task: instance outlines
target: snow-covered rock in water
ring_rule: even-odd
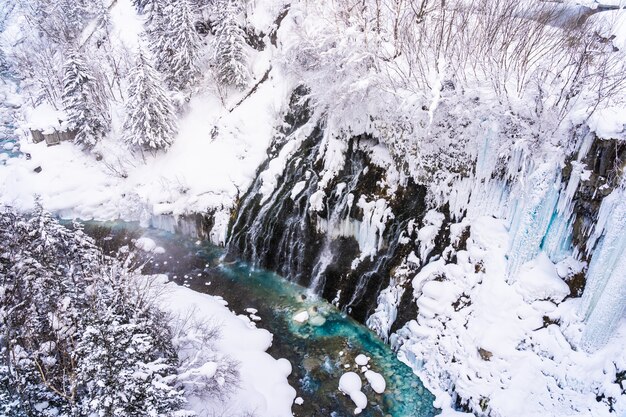
[[[135,241],[135,247],[143,251],[151,253],[161,254],[165,252],[164,248],[158,246],[154,240],[146,237],[142,237]]]
[[[304,323],[309,320],[309,313],[305,310],[299,312],[293,316],[293,320],[299,323]]]
[[[355,359],[355,363],[360,366],[364,366],[367,365],[370,359],[370,358],[363,354],[358,354]]]
[[[350,397],[355,404],[358,409],[365,409],[367,405],[367,398],[363,392],[361,391],[362,383],[361,379],[357,373],[353,372],[347,372],[341,376],[339,382],[339,390]]]
[[[381,394],[385,391],[386,387],[386,381],[382,375],[374,371],[368,370],[364,374],[369,383],[372,388],[376,393]]]

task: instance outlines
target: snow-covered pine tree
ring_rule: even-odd
[[[176,90],[182,90],[191,85],[199,73],[198,58],[200,43],[199,36],[195,29],[192,18],[191,7],[189,0],[179,0],[170,4],[166,9],[168,17],[164,22],[166,27],[164,31],[160,32],[164,39],[153,47],[157,63],[157,68],[165,77],[166,82],[169,87]]]
[[[216,29],[216,40],[214,57],[216,68],[218,81],[225,85],[231,85],[241,89],[245,87],[250,77],[247,64],[245,33],[238,23],[242,10],[240,0],[221,0],[218,4],[219,9],[218,12],[220,17],[217,22]]]
[[[137,10],[146,18],[144,24],[148,39],[150,48],[154,51],[154,47],[158,50],[163,49],[163,45],[160,43],[167,41],[165,34],[167,27],[167,21],[169,17],[166,10],[168,3],[163,0],[139,0],[135,2]]]
[[[64,67],[63,88],[62,98],[64,109],[67,114],[71,127],[76,130],[75,142],[87,149],[93,148],[109,129],[110,119],[108,112],[97,92],[96,81],[83,59],[76,53],[71,53]]]
[[[154,153],[161,149],[166,149],[172,144],[177,128],[173,106],[170,99],[164,87],[164,83],[160,75],[150,64],[141,51],[138,55],[136,66],[133,70],[128,99],[126,106],[126,117],[124,125],[124,140],[129,144],[142,150],[148,150]]]

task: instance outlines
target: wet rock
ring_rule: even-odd
[[[493,355],[493,353],[482,348],[479,348],[478,351],[481,358],[486,361],[490,361],[490,360]]]

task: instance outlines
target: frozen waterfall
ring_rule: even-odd
[[[626,195],[624,183],[604,199],[600,209],[598,221],[589,240],[588,246],[593,252],[587,275],[587,281],[582,301],[581,312],[584,316],[586,323],[581,343],[584,349],[591,351],[601,347],[609,338],[616,326],[623,316],[626,306]]]

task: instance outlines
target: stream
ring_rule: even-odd
[[[359,353],[368,356],[371,370],[380,373],[386,381],[386,390],[381,394],[376,394],[363,377],[363,391],[368,399],[368,405],[359,415],[367,417],[423,417],[435,415],[439,411],[432,406],[434,398],[408,366],[399,361],[393,351],[364,326],[349,317],[325,301],[313,295],[305,288],[290,282],[271,272],[254,268],[243,262],[222,263],[224,250],[209,243],[155,229],[143,229],[136,223],[114,222],[110,223],[86,222],[85,229],[109,254],[138,237],[148,237],[165,249],[164,253],[151,253],[146,256],[143,272],[165,274],[173,281],[199,292],[223,297],[229,304],[229,308],[238,314],[248,314],[245,309],[254,309],[261,319],[257,325],[273,333],[273,344],[268,353],[277,358],[287,358],[294,369],[288,380],[305,402],[301,405],[294,405],[292,409],[295,417],[345,417],[354,415],[355,404],[338,390],[339,377],[348,370],[361,374],[365,369],[355,364],[355,358]],[[293,316],[306,310],[310,318],[304,324],[295,321]]]

